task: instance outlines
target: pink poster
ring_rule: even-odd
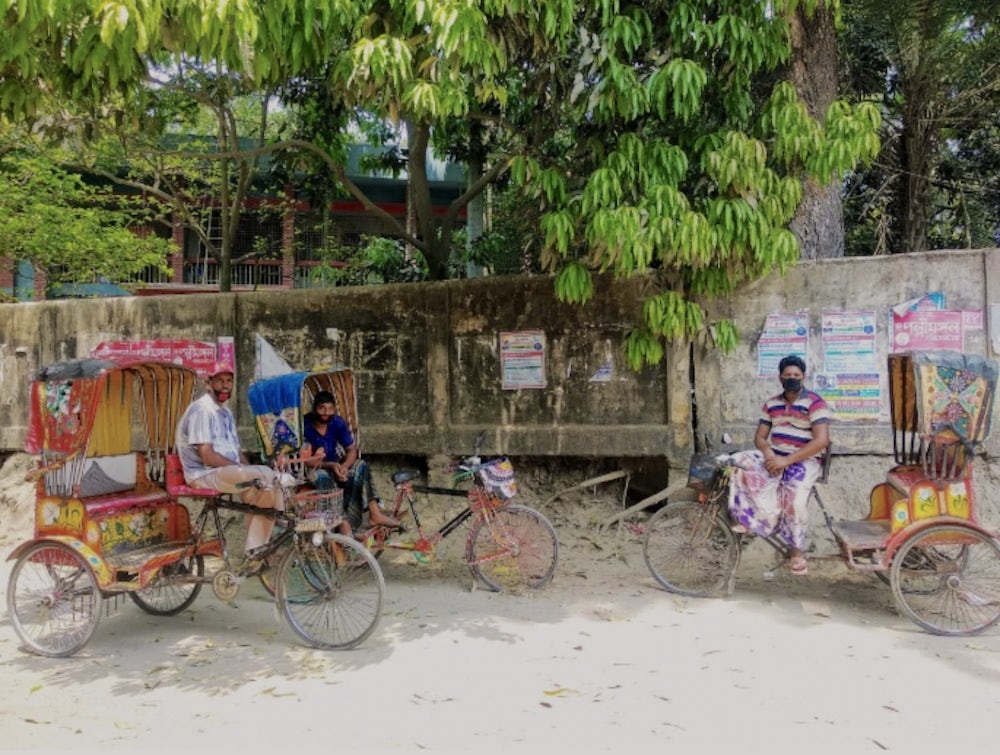
[[[897,351],[922,350],[946,350],[963,351],[964,345],[963,312],[955,310],[948,310],[929,308],[917,308],[908,310],[901,314],[894,309],[892,313],[892,350]]]
[[[217,347],[215,343],[180,339],[142,339],[131,341],[106,341],[99,344],[90,352],[93,358],[113,360],[129,358],[168,362],[184,365],[195,370],[199,377],[205,377],[217,358]],[[235,364],[233,339],[229,337],[228,342],[220,337],[218,347],[221,352],[225,342],[228,346],[228,357],[231,363]]]

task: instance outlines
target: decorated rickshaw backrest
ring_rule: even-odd
[[[269,459],[278,454],[292,454],[302,446],[304,417],[312,409],[313,397],[322,390],[333,394],[337,412],[347,422],[357,445],[359,441],[359,427],[355,389],[352,371],[344,366],[325,370],[293,373],[260,380],[249,387],[248,396],[263,453]]]
[[[994,396],[998,370],[997,363],[984,357],[954,352],[913,352],[911,356],[915,375],[917,408],[920,432],[927,436],[934,436],[943,433],[954,435],[955,439],[975,444],[981,443],[988,437],[991,427]]]

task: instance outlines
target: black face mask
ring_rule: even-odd
[[[797,393],[802,389],[802,380],[798,378],[781,378],[781,385],[786,392]]]

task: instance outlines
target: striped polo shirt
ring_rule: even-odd
[[[825,401],[815,393],[804,388],[792,404],[787,403],[782,393],[768,399],[763,407],[760,423],[771,427],[769,443],[775,452],[782,455],[788,455],[808,444],[813,438],[812,425],[831,421],[831,412]]]

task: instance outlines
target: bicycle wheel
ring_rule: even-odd
[[[346,649],[357,646],[372,634],[381,616],[385,587],[382,572],[371,553],[353,539],[337,534],[326,533],[324,544],[317,547],[305,542],[289,549],[278,568],[277,579],[277,599],[281,612],[295,633],[312,646],[327,649]]]
[[[92,572],[81,554],[63,543],[43,542],[32,545],[18,559],[10,575],[7,593],[7,609],[15,630],[30,651],[43,656],[62,657],[72,655],[89,641],[99,622],[102,596]]]
[[[655,513],[646,524],[643,542],[643,552],[646,563],[655,580],[668,591],[687,596],[704,597],[717,592],[727,585],[739,562],[740,545],[728,525],[718,514],[715,507],[695,502],[683,501],[669,504]]]
[[[552,580],[558,559],[558,541],[554,528],[542,514],[527,506],[509,505],[477,517],[470,530],[466,548],[466,557],[473,575],[493,591],[502,592],[519,587],[542,588]]]
[[[943,524],[929,527],[905,541],[893,558],[890,575],[895,602],[901,612],[927,631],[937,635],[966,636],[977,634],[1000,621],[1000,544],[980,530],[961,525]]]
[[[165,616],[176,615],[192,604],[200,592],[202,585],[201,581],[193,581],[192,576],[199,578],[204,576],[205,569],[203,556],[197,555],[165,566],[146,588],[128,593],[132,601],[141,609],[149,614]]]

